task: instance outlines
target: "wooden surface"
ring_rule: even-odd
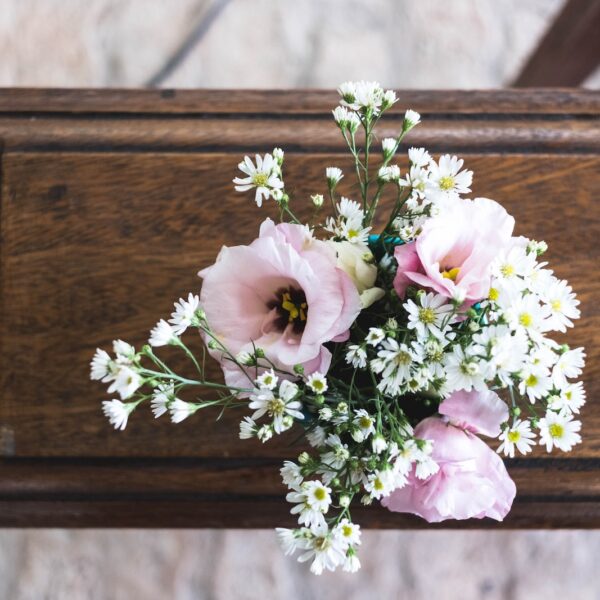
[[[600,63],[600,2],[596,0],[568,0],[543,38],[524,66],[514,85],[518,87],[553,86],[579,86],[594,72]]]
[[[282,458],[300,451],[289,446],[294,434],[267,444],[239,440],[236,412],[215,425],[209,412],[175,426],[143,409],[134,415],[125,433],[115,432],[101,414],[100,403],[106,396],[102,385],[88,380],[88,364],[96,346],[107,347],[118,336],[140,346],[159,317],[167,316],[175,299],[200,285],[195,272],[212,262],[221,245],[250,242],[270,207],[257,210],[250,196],[235,194],[231,182],[242,153],[267,151],[278,145],[286,150],[285,179],[301,206],[312,192],[324,191],[323,167],[348,165],[340,137],[329,116],[336,94],[319,92],[229,92],[4,90],[0,92],[1,191],[0,312],[0,526],[268,527],[292,523],[277,472]],[[380,139],[397,131],[405,107],[421,111],[424,123],[412,132],[407,143],[461,154],[475,174],[474,193],[498,199],[517,219],[518,233],[549,242],[548,258],[558,276],[567,278],[581,297],[583,315],[569,342],[586,346],[588,361],[585,378],[589,400],[582,414],[584,443],[569,455],[537,453],[507,463],[519,490],[512,513],[500,527],[600,527],[600,322],[598,269],[600,226],[600,94],[586,91],[546,90],[485,92],[402,92],[399,107],[378,132]],[[373,507],[356,511],[363,525],[375,527],[425,527],[424,521]],[[446,527],[499,527],[493,521],[442,524]],[[357,191],[345,184],[341,190],[350,195]]]

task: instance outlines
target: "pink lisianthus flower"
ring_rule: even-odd
[[[337,259],[335,251],[325,242],[315,239],[307,227],[293,224],[275,224],[269,218],[261,224],[259,237],[247,246],[223,247],[215,264],[198,273],[204,280],[201,293],[201,302],[211,329],[232,355],[245,351],[252,353],[255,347],[263,350],[267,358],[279,368],[292,372],[294,365],[303,365],[306,375],[316,371],[327,373],[332,356],[324,344],[331,341],[344,341],[349,336],[349,329],[361,310],[360,298],[354,283],[344,271],[336,267]],[[219,350],[212,350],[213,356],[220,360],[227,384],[236,387],[248,387],[248,376]]]
[[[508,416],[508,409],[495,393],[489,391],[483,392],[457,392],[440,405],[440,412],[446,413],[445,417],[430,417],[419,423],[414,432],[415,437],[433,441],[432,459],[439,465],[439,470],[428,478],[423,480],[416,478],[415,469],[409,474],[408,485],[396,490],[381,502],[391,511],[417,514],[429,522],[437,522],[449,519],[461,519],[489,517],[501,521],[509,511],[516,493],[516,488],[499,456],[484,443],[475,433],[497,434],[500,430],[500,425]]]
[[[404,297],[408,286],[415,285],[432,290],[447,297],[472,304],[488,296],[490,287],[492,263],[497,256],[511,245],[514,220],[500,204],[485,198],[478,198],[473,200],[457,199],[445,202],[441,205],[439,214],[427,220],[416,241],[395,247],[395,257],[398,263],[398,270],[394,282],[394,287],[400,298]]]

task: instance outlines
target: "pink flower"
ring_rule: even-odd
[[[360,298],[355,286],[347,274],[336,266],[337,259],[335,251],[326,243],[313,238],[307,227],[291,224],[276,225],[268,218],[261,226],[259,237],[248,246],[223,247],[215,264],[198,273],[204,279],[201,295],[201,303],[207,315],[207,321],[220,340],[234,356],[241,351],[253,352],[253,346],[263,349],[267,358],[280,368],[291,371],[294,365],[302,365],[308,375],[316,370],[326,374],[332,356],[324,344],[331,341],[344,341],[349,336],[349,328],[359,314],[361,307]],[[213,355],[220,360],[228,385],[248,387],[248,379],[240,369],[218,351],[213,351]]]
[[[443,203],[439,214],[426,221],[420,234],[415,242],[395,247],[395,252],[398,268],[394,286],[399,296],[404,297],[407,287],[414,284],[437,292],[442,295],[472,304],[488,296],[490,285],[490,268],[493,261],[500,253],[511,245],[511,238],[515,220],[495,201],[484,198],[478,198],[473,200],[457,199]]]
[[[439,522],[447,519],[490,518],[501,521],[509,511],[516,493],[516,488],[499,456],[480,439],[470,432],[457,427],[438,417],[431,417],[422,421],[415,429],[415,437],[433,441],[432,457],[439,465],[438,472],[424,480],[417,479],[413,470],[405,487],[398,489],[381,502],[391,511],[417,514],[429,522]]]

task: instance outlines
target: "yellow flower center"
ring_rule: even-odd
[[[383,483],[380,478],[375,478],[374,483],[373,481],[373,486],[375,490],[380,491],[384,489],[384,487]]]
[[[550,425],[549,430],[550,435],[554,438],[562,438],[564,434],[564,427],[557,423],[555,423]]]
[[[434,324],[436,315],[434,310],[428,307],[426,308],[420,308],[418,312],[418,317],[421,322],[425,324]]]
[[[359,426],[363,429],[367,429],[371,427],[372,425],[372,419],[366,416],[362,416],[359,421]]]
[[[446,191],[450,190],[454,187],[455,181],[453,177],[451,176],[445,176],[440,178],[439,182],[439,186],[441,190]]]
[[[519,441],[521,437],[521,435],[519,431],[513,430],[514,431],[509,431],[508,435],[507,433],[507,438],[511,443],[515,443]]]
[[[352,527],[346,524],[342,526],[342,532],[343,536],[348,537],[349,537],[352,535],[353,531]]]
[[[401,351],[403,352],[399,352],[395,358],[395,361],[397,365],[407,365],[411,363],[411,357],[409,353],[405,352]]]
[[[319,537],[314,540],[314,545],[315,549],[320,551],[324,551],[328,549],[330,545],[330,540],[326,537]]]
[[[460,268],[456,267],[448,270],[445,270],[441,272],[443,278],[449,279],[453,281],[457,281],[456,280],[460,271]]]
[[[306,321],[306,314],[307,304],[306,302],[302,302],[298,305],[292,301],[291,296],[289,292],[285,292],[282,297],[282,308],[289,313],[289,322],[292,322],[298,318],[302,321]]]
[[[252,181],[255,186],[259,187],[263,187],[267,185],[269,177],[267,174],[263,173],[255,173],[252,177]]]
[[[499,291],[495,288],[490,288],[489,295],[488,293],[488,298],[492,301],[497,301],[499,297]]]
[[[530,327],[532,324],[533,320],[530,314],[528,313],[521,313],[519,317],[519,322],[522,326],[526,327]]]
[[[314,492],[314,496],[317,500],[322,501],[326,498],[326,492],[323,488],[317,487]]]
[[[500,271],[504,277],[510,277],[514,275],[515,273],[515,269],[513,265],[507,264],[505,264],[501,266]]]
[[[536,386],[538,382],[538,378],[534,375],[533,374],[529,375],[525,381],[526,386],[528,387],[532,387]]]
[[[560,300],[553,300],[551,303],[551,308],[555,311],[560,311],[562,307],[562,304]]]
[[[319,391],[323,390],[324,386],[323,381],[318,379],[312,381],[312,385],[314,389]]]

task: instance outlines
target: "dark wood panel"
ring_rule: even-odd
[[[102,385],[88,381],[88,363],[96,346],[106,347],[117,336],[141,345],[157,319],[168,314],[176,297],[199,288],[198,269],[211,263],[221,245],[250,242],[272,205],[258,210],[249,196],[235,194],[231,183],[242,150],[266,151],[276,144],[287,147],[286,180],[301,206],[312,193],[323,190],[322,176],[325,165],[348,166],[332,124],[323,117],[336,97],[323,93],[235,93],[228,102],[218,93],[190,93],[157,100],[156,93],[98,92],[0,91],[0,138],[3,150],[0,219],[0,455],[0,525],[95,526],[268,526],[290,522],[278,477],[279,460],[300,450],[289,445],[295,435],[265,445],[237,438],[237,413],[214,425],[209,414],[175,426],[141,409],[123,433],[113,431],[101,413]],[[569,342],[587,346],[586,383],[590,400],[583,413],[584,443],[560,461],[537,451],[529,462],[508,462],[519,487],[518,501],[505,527],[579,527],[600,525],[600,405],[593,400],[600,394],[600,281],[597,277],[600,185],[598,94],[567,92],[541,93],[412,93],[412,107],[433,114],[408,142],[463,151],[468,167],[475,170],[474,193],[496,198],[517,218],[518,232],[550,243],[549,261],[559,276],[568,278],[581,297],[583,316]],[[364,524],[375,527],[423,527],[423,522],[374,508],[361,513]],[[357,192],[344,180],[341,191],[351,196]],[[398,122],[398,118],[378,134],[383,138]],[[26,110],[41,111],[33,119]],[[478,521],[463,526],[487,526]]]

